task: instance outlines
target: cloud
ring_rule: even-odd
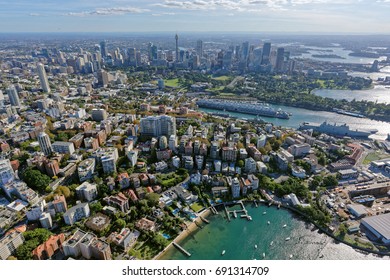
[[[166,15],[171,16],[176,15],[176,13],[170,12],[166,12],[162,13],[154,13],[150,15],[155,16],[165,16]]]
[[[69,16],[77,16],[81,17],[88,16],[106,16],[117,15],[134,14],[138,14],[148,12],[151,10],[132,7],[117,7],[115,8],[96,8],[95,10],[78,12],[69,12],[62,15]]]
[[[43,16],[41,14],[37,13],[29,13],[29,16],[36,17]]]
[[[353,4],[357,2],[361,2],[361,0],[355,1],[357,0],[211,0],[207,1],[201,0],[165,0],[161,3],[155,3],[150,5],[166,8],[173,9],[196,10],[234,10],[242,12],[246,11],[248,12],[259,11],[265,8],[274,9],[284,10],[289,8],[298,6],[324,4]],[[390,0],[377,0],[384,2],[390,2]]]

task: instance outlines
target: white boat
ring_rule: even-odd
[[[287,227],[286,223],[285,225],[284,223],[283,228]]]
[[[263,216],[264,215],[268,212],[263,212]]]
[[[266,257],[266,255],[263,251],[262,257],[263,256],[264,259]]]
[[[287,241],[291,239],[292,238],[288,237],[284,240]]]
[[[267,224],[270,225],[270,221],[268,221]]]
[[[251,216],[247,216],[247,220],[252,221],[252,217]]]
[[[254,248],[257,249],[257,245],[255,243]]]
[[[222,255],[224,255],[226,251],[224,249],[221,254]]]
[[[292,253],[291,255],[290,253],[289,258],[292,259],[293,257]]]
[[[275,241],[271,241],[270,246],[272,246],[274,242]]]

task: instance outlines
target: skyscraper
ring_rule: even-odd
[[[271,48],[271,43],[264,43],[263,48],[263,53],[262,60],[261,64],[269,64],[270,62],[270,58],[269,60],[270,56]]]
[[[41,86],[44,92],[50,93],[50,89],[48,80],[45,69],[43,65],[44,64],[38,63],[37,65],[38,73],[40,81]]]
[[[40,132],[37,138],[37,139],[39,143],[41,150],[46,156],[50,155],[53,151],[49,136],[44,132]]]
[[[196,46],[196,51],[200,58],[204,57],[203,56],[203,42],[202,40],[198,40]]]
[[[178,40],[178,36],[176,33],[175,37],[176,45],[175,49],[176,51],[176,62],[180,61],[179,60],[179,55]]]
[[[247,41],[243,43],[242,42],[242,46],[241,51],[242,51],[241,55],[241,59],[242,61],[246,61],[248,59],[249,53],[249,42]]]
[[[12,85],[6,89],[6,91],[9,97],[10,102],[12,106],[16,106],[20,107],[21,105],[17,90],[16,89],[14,85]]]
[[[284,48],[278,48],[277,51],[276,61],[275,68],[276,71],[283,71],[284,57]]]
[[[100,44],[100,49],[102,57],[106,57],[108,56],[108,52],[106,46],[106,42],[104,41],[103,40]]]

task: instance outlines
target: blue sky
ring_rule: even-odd
[[[0,0],[0,32],[147,32],[166,31],[173,32],[196,31],[200,32],[211,31],[278,32],[341,33],[390,33],[390,0],[182,0],[108,0],[104,1],[82,0],[64,0],[60,1],[36,0],[18,0],[8,1]]]

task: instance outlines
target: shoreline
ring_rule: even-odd
[[[161,260],[161,257],[164,256],[167,251],[171,247],[172,247],[174,242],[179,244],[181,242],[195,232],[200,229],[196,224],[195,221],[200,224],[205,223],[201,220],[200,216],[204,217],[202,218],[207,218],[211,213],[211,211],[209,207],[199,213],[197,218],[193,221],[188,224],[187,225],[187,229],[182,231],[176,238],[172,241],[160,252],[152,259],[155,260]]]

